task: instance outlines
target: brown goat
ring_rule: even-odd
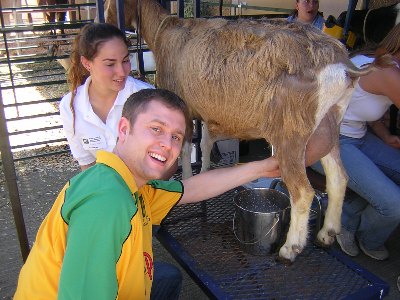
[[[173,91],[183,98],[190,108],[194,117],[201,119],[207,127],[211,142],[221,136],[243,139],[264,138],[274,146],[276,156],[279,162],[282,177],[291,195],[291,223],[286,241],[279,251],[279,257],[292,261],[302,250],[307,242],[309,210],[314,194],[305,172],[305,165],[322,157],[322,163],[327,176],[327,191],[329,195],[329,203],[323,227],[316,237],[320,243],[327,246],[332,244],[341,227],[340,218],[347,178],[339,156],[338,139],[339,124],[349,101],[355,78],[362,73],[352,65],[344,48],[339,42],[309,26],[279,20],[265,21],[246,20],[232,21],[221,19],[181,19],[172,16],[153,0],[140,0],[141,33],[155,56],[157,71],[157,82],[160,87]],[[136,0],[125,0],[125,18],[127,26],[135,26]],[[115,0],[106,0],[106,21],[116,24]],[[203,159],[209,157],[209,145],[203,153]],[[327,149],[319,149],[325,143],[319,137],[325,137]]]

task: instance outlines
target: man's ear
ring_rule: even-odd
[[[118,141],[119,139],[122,143],[124,141],[126,136],[129,135],[130,131],[130,123],[128,119],[124,117],[121,117],[118,124]]]

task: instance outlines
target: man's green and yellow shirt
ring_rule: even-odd
[[[183,184],[179,181],[152,181],[138,190],[132,174],[120,158],[110,152],[98,151],[96,165],[72,178],[61,191],[52,208],[40,227],[34,245],[26,262],[21,271],[14,300],[25,299],[116,299],[149,299],[153,277],[152,224],[159,224],[169,211],[180,199],[183,193]]]

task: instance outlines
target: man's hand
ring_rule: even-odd
[[[278,161],[275,157],[274,158],[273,156],[266,159],[262,160],[256,163],[260,163],[262,167],[263,173],[264,173],[262,177],[271,177],[269,178],[275,177],[279,177],[280,175],[280,171]]]
[[[259,178],[262,177],[278,177],[280,173],[278,162],[275,157],[270,157],[263,160],[250,162],[232,167],[216,169],[199,174],[182,181],[185,191],[179,204],[197,202],[214,197],[238,186]]]

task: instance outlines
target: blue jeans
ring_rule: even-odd
[[[348,187],[357,194],[353,197],[345,199],[343,206],[342,219],[342,224],[344,228],[351,232],[355,232],[358,238],[367,249],[373,250],[383,245],[391,233],[400,224],[400,150],[393,148],[386,144],[372,133],[368,132],[362,139],[352,138],[340,135],[340,153],[343,164],[349,177]],[[319,162],[312,166],[313,169],[323,174],[322,166]]]
[[[165,262],[155,261],[154,264],[154,276],[150,298],[152,300],[178,300],[182,286],[182,275],[179,269],[173,265]]]

